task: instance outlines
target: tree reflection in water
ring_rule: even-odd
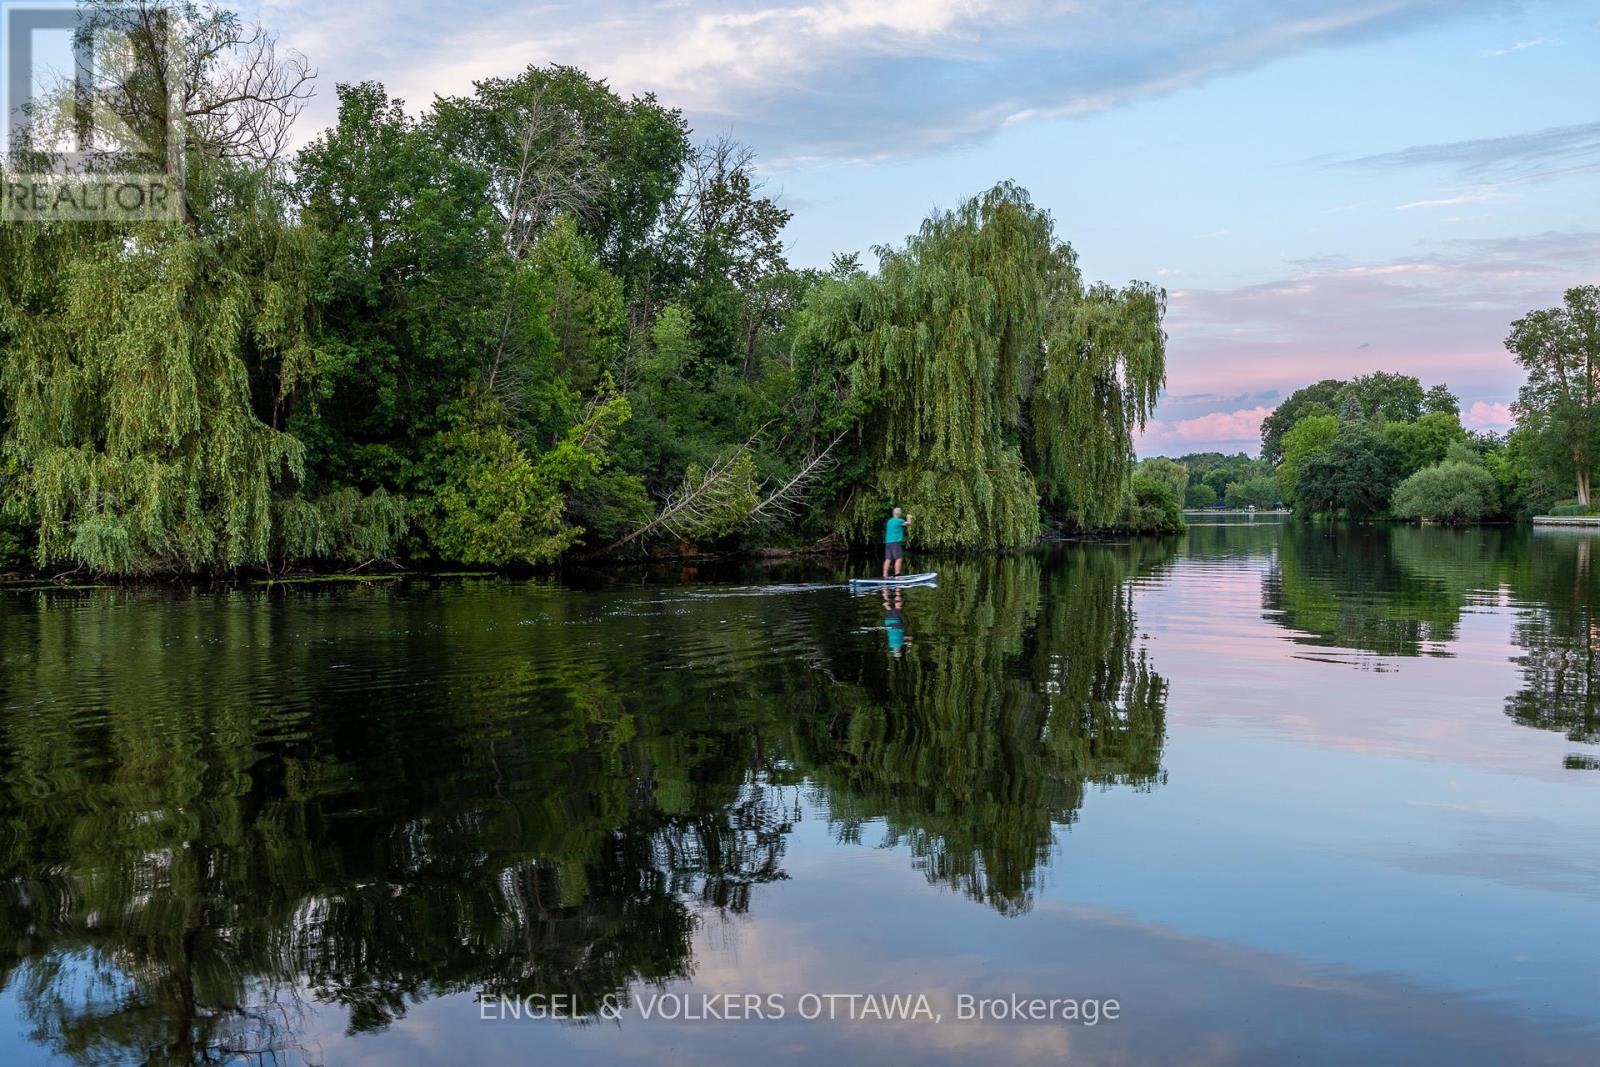
[[[2,978],[26,1010],[34,1041],[76,1061],[195,1063],[299,1054],[307,1009],[338,1004],[352,1032],[383,1028],[419,999],[467,991],[519,996],[576,993],[588,1013],[606,996],[691,976],[698,917],[751,909],[755,887],[784,878],[785,842],[810,801],[848,841],[877,819],[927,876],[1011,915],[1028,909],[1057,825],[1075,819],[1087,784],[1147,787],[1159,781],[1166,687],[1136,643],[1129,581],[1171,553],[1148,545],[952,565],[936,596],[904,598],[919,641],[896,660],[880,636],[839,626],[837,598],[801,611],[779,597],[671,599],[483,583],[183,596],[120,590],[12,598],[0,620],[6,717],[0,737]]]
[[[1600,744],[1600,625],[1595,536],[1589,533],[1488,527],[1457,530],[1403,526],[1347,528],[1293,524],[1270,545],[1273,561],[1264,581],[1265,617],[1292,631],[1295,642],[1367,653],[1379,657],[1452,656],[1463,614],[1477,606],[1508,603],[1516,614],[1512,635],[1523,686],[1506,701],[1506,713],[1521,725],[1564,732],[1575,743]],[[1564,762],[1573,769],[1591,768],[1598,762],[1592,754],[1576,753]]]

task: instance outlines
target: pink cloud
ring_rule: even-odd
[[[1480,400],[1472,403],[1462,414],[1463,425],[1475,428],[1503,429],[1511,426],[1514,422],[1509,404],[1500,402],[1488,402]]]
[[[1136,441],[1141,451],[1166,445],[1190,443],[1254,443],[1259,440],[1261,423],[1274,409],[1263,406],[1229,412],[1214,412],[1195,417],[1173,421],[1151,420]]]
[[[1426,385],[1442,381],[1469,395],[1509,396],[1521,385],[1523,374],[1502,346],[1511,322],[1531,309],[1556,305],[1566,287],[1591,280],[1600,263],[1600,231],[1554,231],[1532,236],[1438,242],[1419,255],[1390,262],[1311,261],[1286,278],[1229,290],[1177,289],[1169,298],[1168,384],[1174,397],[1189,394],[1253,395],[1275,389],[1281,396],[1322,377],[1346,378],[1380,369],[1418,375]],[[1496,415],[1490,403],[1484,417]]]

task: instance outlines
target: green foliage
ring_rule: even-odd
[[[1346,384],[1342,379],[1326,379],[1297,390],[1276,407],[1261,424],[1261,458],[1270,465],[1277,466],[1284,459],[1282,444],[1283,438],[1301,419],[1311,415],[1333,415],[1337,409],[1339,394]]]
[[[1300,499],[1298,485],[1302,472],[1313,456],[1330,446],[1338,435],[1339,427],[1338,419],[1330,414],[1315,414],[1300,420],[1284,435],[1281,444],[1282,459],[1278,467],[1277,473],[1283,499],[1299,504]]]
[[[534,284],[545,309],[545,314],[559,357],[553,370],[567,388],[581,392],[593,391],[604,373],[620,376],[628,324],[622,282],[600,263],[588,239],[579,230],[570,216],[562,216],[531,250],[529,264],[535,276]]]
[[[123,574],[358,564],[399,557],[489,565],[550,563],[582,543],[643,545],[653,533],[728,542],[759,525],[780,540],[876,536],[877,508],[890,497],[918,510],[920,540],[929,548],[1011,547],[1036,540],[1042,516],[1085,527],[1124,525],[1141,496],[1131,488],[1133,433],[1150,414],[1164,377],[1163,292],[1148,286],[1086,286],[1048,214],[1007,183],[930,220],[902,248],[882,249],[876,275],[842,255],[829,273],[790,269],[783,249],[791,213],[763,191],[750,150],[725,139],[691,149],[683,118],[649,97],[626,99],[576,69],[556,66],[484,81],[413,116],[377,82],[338,86],[338,118],[281,169],[256,113],[207,113],[186,135],[192,158],[182,225],[7,227],[0,247],[0,560],[27,550],[35,564]],[[206,42],[185,92],[233,107],[220,57],[250,46],[248,32],[231,14],[184,8]],[[223,121],[260,151],[213,151]],[[150,80],[108,103],[127,112],[152,91]],[[1162,476],[1181,501],[1189,474],[1169,461]],[[260,37],[257,64],[272,65],[270,37]]]
[[[8,417],[3,451],[18,473],[8,491],[36,533],[35,559],[40,566],[71,565],[109,573],[212,570],[264,564],[270,558],[273,497],[300,476],[305,452],[301,443],[272,425],[287,400],[311,373],[306,234],[286,221],[273,186],[256,175],[224,169],[209,178],[229,196],[229,211],[206,215],[197,226],[12,225],[0,228],[0,381]]]
[[[1447,411],[1425,413],[1413,422],[1386,422],[1381,431],[1387,443],[1394,449],[1403,474],[1408,475],[1443,461],[1453,445],[1466,442],[1467,436],[1456,413]]]
[[[1167,482],[1141,474],[1135,474],[1131,481],[1127,498],[1115,524],[1116,529],[1132,532],[1161,534],[1182,532],[1185,528],[1181,513],[1181,501]]]
[[[1459,417],[1460,411],[1460,401],[1449,389],[1445,383],[1438,383],[1427,390],[1424,397],[1423,404],[1424,415],[1429,414],[1450,414]]]
[[[1459,461],[1447,461],[1416,471],[1400,483],[1394,491],[1391,509],[1396,518],[1454,523],[1479,521],[1495,513],[1499,504],[1499,488],[1492,475],[1483,466]]]
[[[303,218],[322,236],[310,268],[319,288],[318,379],[313,402],[296,408],[289,429],[309,447],[312,476],[323,483],[403,489],[427,439],[444,427],[448,410],[476,380],[494,344],[501,317],[496,299],[514,280],[504,256],[484,174],[444,149],[376,83],[340,86],[338,122],[299,154],[295,166]],[[548,353],[553,344],[536,320],[517,323],[540,340],[528,343]]]
[[[1368,517],[1381,512],[1387,505],[1394,486],[1400,479],[1399,459],[1387,441],[1366,423],[1346,423],[1342,425],[1331,443],[1305,457],[1295,482],[1294,495],[1296,502],[1310,512],[1332,514],[1342,512],[1353,518]]]
[[[1038,534],[1038,493],[1017,441],[1023,381],[1039,346],[1056,271],[1070,269],[1052,240],[1049,221],[1016,187],[1000,186],[954,211],[933,215],[902,250],[882,250],[880,275],[826,283],[810,309],[817,334],[850,354],[852,389],[871,398],[861,429],[866,453],[873,463],[871,493],[859,494],[841,517],[847,528],[860,537],[874,536],[883,500],[893,500],[919,516],[918,541],[929,548],[1004,546],[1031,542]]]
[[[1506,345],[1529,376],[1512,408],[1520,429],[1531,434],[1526,444],[1536,463],[1550,470],[1564,470],[1572,478],[1580,505],[1591,503],[1591,478],[1596,456],[1600,454],[1600,285],[1569,288],[1560,307],[1535,311],[1514,322]]]
[[[1241,509],[1253,507],[1259,509],[1269,509],[1275,507],[1281,499],[1279,482],[1275,477],[1263,476],[1250,479],[1246,481],[1229,483],[1226,490],[1225,503],[1228,508]]]
[[[1172,496],[1180,502],[1185,500],[1189,484],[1190,471],[1184,465],[1177,461],[1164,457],[1153,457],[1139,462],[1135,469],[1135,476],[1143,476],[1166,485]]]
[[[1592,504],[1587,505],[1575,502],[1553,504],[1544,509],[1543,514],[1559,517],[1581,517],[1600,514],[1600,505]]]
[[[1539,433],[1519,426],[1495,447],[1485,452],[1483,462],[1500,487],[1500,513],[1523,520],[1539,514],[1548,514],[1555,501],[1562,497],[1570,483],[1541,460],[1545,451]]]
[[[289,564],[337,562],[366,562],[396,557],[409,524],[406,501],[381,489],[365,495],[350,487],[340,487],[314,500],[299,496],[279,498],[274,504],[275,558]]]
[[[1227,455],[1217,452],[1187,454],[1175,460],[1187,470],[1189,481],[1183,496],[1186,508],[1209,507],[1220,501],[1233,501],[1229,506],[1248,506],[1251,501],[1268,498],[1268,504],[1255,503],[1257,507],[1267,506],[1279,499],[1275,472],[1270,464],[1242,453]],[[1269,491],[1260,484],[1263,479],[1274,481]]]
[[[882,499],[893,499],[920,516],[918,538],[929,547],[994,547],[1028,543],[1037,536],[1040,500],[1088,525],[1114,521],[1131,463],[1131,434],[1151,410],[1165,372],[1160,293],[1147,288],[1083,290],[1070,248],[1056,241],[1050,219],[1014,185],[1003,184],[949,212],[932,215],[902,249],[880,249],[881,272],[821,283],[807,307],[807,342],[839,348],[850,362],[850,385],[864,407],[859,430],[873,492],[854,495],[840,519],[856,537],[874,536]]]
[[[678,493],[678,499],[693,499],[695,503],[678,522],[672,524],[673,533],[688,540],[711,539],[726,536],[746,523],[760,499],[760,489],[754,458],[748,451],[741,450],[721,474],[716,467],[708,469],[696,464],[689,465]]]
[[[1425,391],[1416,377],[1379,371],[1343,383],[1327,379],[1292,395],[1293,410],[1302,413],[1285,429],[1287,402],[1274,416],[1276,472],[1282,498],[1303,513],[1329,513],[1360,517],[1380,514],[1389,509],[1391,491],[1402,479],[1454,456],[1462,461],[1467,452],[1478,463],[1480,450],[1460,424],[1458,399],[1442,383]]]
[[[1417,378],[1407,375],[1379,371],[1350,380],[1337,393],[1332,408],[1343,418],[1356,418],[1377,422],[1414,422],[1423,414],[1425,394]],[[1443,403],[1443,397],[1449,397],[1447,389],[1442,396],[1435,395],[1435,403]]]
[[[1098,284],[1074,300],[1079,278],[1074,268],[1054,298],[1054,316],[1045,341],[1045,367],[1029,413],[1033,429],[1030,454],[1032,467],[1038,474],[1046,503],[1058,514],[1090,529],[1105,522],[1117,488],[1128,476],[1134,430],[1144,425],[1165,382],[1165,291],[1138,282],[1120,291]]]
[[[493,200],[503,220],[510,222],[519,198],[527,210],[527,184],[540,170],[547,172],[529,223],[538,230],[576,203],[568,194],[575,191],[584,209],[577,213],[580,232],[597,249],[606,270],[629,279],[659,264],[650,240],[678,188],[680,176],[691,154],[688,129],[678,110],[665,108],[651,95],[624,100],[604,83],[571,66],[529,67],[514,78],[490,78],[475,82],[473,95],[438,99],[427,122],[439,144],[453,157],[489,176]],[[568,193],[549,195],[559,183]]]
[[[599,399],[588,414],[551,450],[533,455],[516,440],[503,421],[503,412],[492,401],[458,408],[450,427],[436,436],[424,461],[425,484],[433,487],[416,501],[416,519],[433,558],[466,564],[496,566],[549,563],[578,542],[586,530],[567,520],[567,495],[585,489],[603,468],[611,440],[630,414],[625,397],[612,396]]]

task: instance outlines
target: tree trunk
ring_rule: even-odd
[[[1587,508],[1590,504],[1590,473],[1583,461],[1581,450],[1573,446],[1572,455],[1576,473],[1577,502],[1581,506]]]

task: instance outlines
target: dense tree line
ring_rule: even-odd
[[[1547,504],[1548,486],[1533,479],[1525,463],[1526,441],[1515,434],[1507,437],[1470,432],[1462,426],[1457,398],[1442,383],[1426,390],[1412,375],[1377,372],[1348,381],[1324,380],[1293,393],[1263,425],[1263,456],[1274,455],[1276,484],[1282,499],[1302,515],[1334,515],[1360,519],[1382,517],[1460,522],[1531,513]]]
[[[1007,183],[933,216],[902,245],[878,247],[875,271],[842,253],[827,272],[789,264],[782,235],[791,214],[763,190],[751,151],[727,140],[698,144],[680,113],[651,96],[627,98],[572,67],[533,67],[411,112],[376,82],[338,86],[338,121],[290,157],[283,150],[310,83],[304,64],[279,58],[269,36],[210,6],[90,3],[89,16],[128,44],[129,69],[95,101],[101,113],[133,118],[156,110],[138,60],[175,25],[195,61],[184,70],[183,214],[177,223],[6,224],[0,248],[0,564],[127,574],[406,561],[494,566],[547,564],[571,555],[757,542],[858,542],[875,536],[892,504],[915,512],[924,546],[979,549],[1032,543],[1044,525],[1170,529],[1182,522],[1158,493],[1133,481],[1131,440],[1164,383],[1163,292],[1138,283],[1122,290],[1086,283],[1048,213]]]
[[[1505,345],[1529,376],[1512,409],[1518,424],[1506,435],[1468,432],[1461,424],[1458,401],[1443,383],[1424,390],[1416,377],[1380,371],[1348,381],[1327,379],[1295,391],[1262,424],[1262,459],[1274,466],[1281,495],[1300,513],[1456,522],[1523,518],[1543,512],[1592,514],[1591,473],[1600,448],[1600,286],[1569,289],[1561,306],[1532,312],[1513,324]]]
[[[1185,508],[1202,509],[1217,507],[1236,509],[1275,507],[1282,499],[1272,465],[1241,453],[1228,455],[1218,452],[1193,453],[1176,458],[1154,457],[1141,461],[1136,468],[1136,476],[1163,482]]]

